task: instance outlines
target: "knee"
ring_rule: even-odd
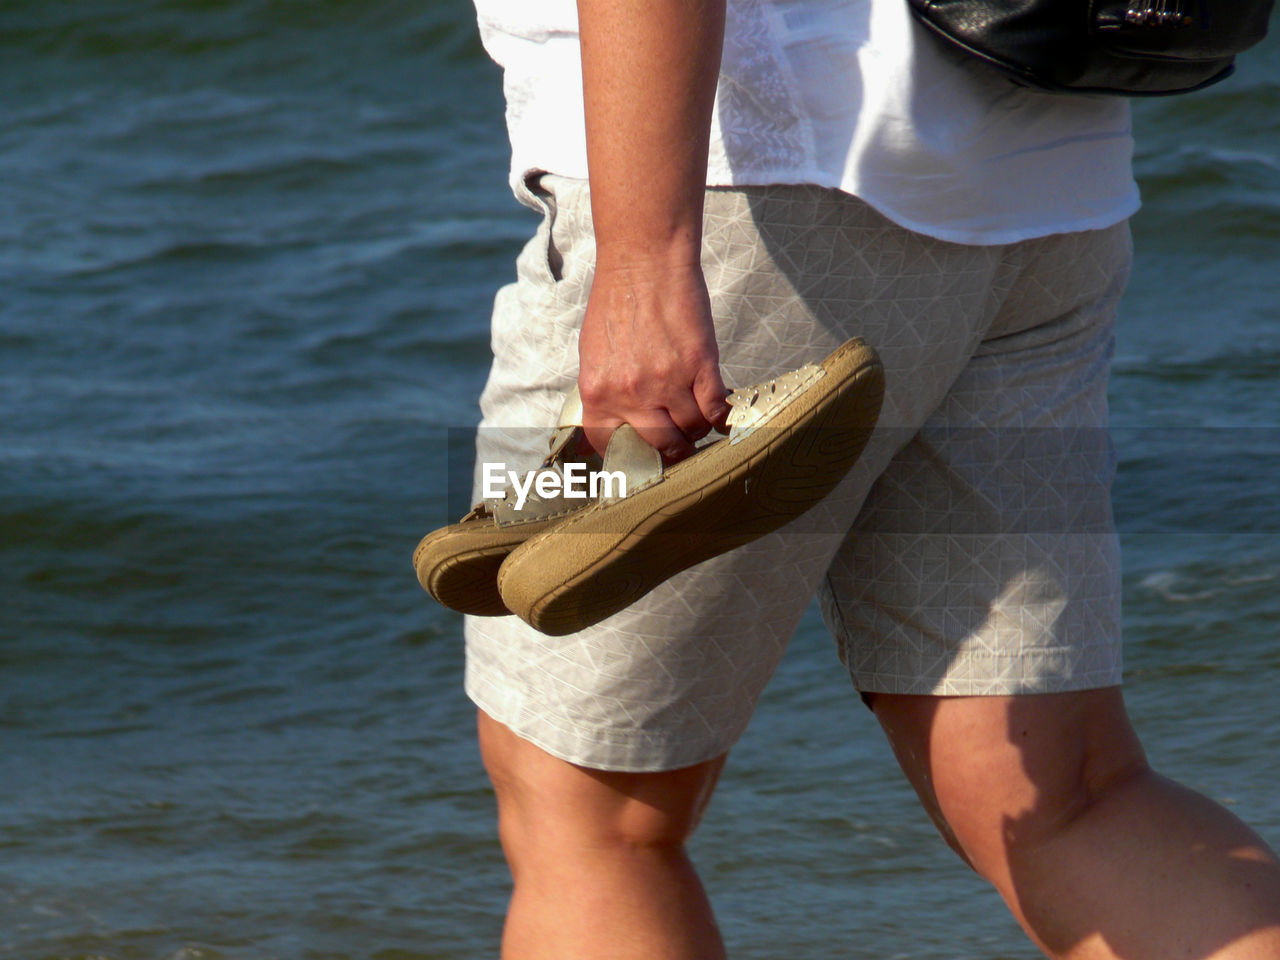
[[[1022,865],[1053,857],[1053,845],[1114,794],[1151,772],[1141,751],[1106,750],[1099,754],[1086,749],[1074,756],[1024,758],[1012,768],[1006,759],[978,756],[954,765],[941,763],[935,773],[936,819],[947,841],[980,875],[999,886]]]
[[[1042,856],[1049,845],[1125,784],[1150,773],[1143,750],[1129,722],[1118,689],[1108,689],[1081,693],[1003,698],[878,698],[873,705],[908,776],[944,838],[979,874],[1000,886],[1019,862]]]
[[[692,834],[708,802],[724,758],[673,771],[630,773],[591,770],[556,758],[482,715],[480,726],[481,751],[498,803],[500,837],[509,860],[541,856],[541,851],[557,857],[571,856],[574,851],[607,851],[681,847]]]

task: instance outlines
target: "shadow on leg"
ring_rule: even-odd
[[[1154,773],[1129,722],[1119,688],[1018,697],[941,698],[872,694],[871,703],[903,768],[944,837],[973,868],[996,887],[1028,934],[1050,957],[1085,958],[1277,960],[1280,956],[1280,863],[1257,835],[1219,805]]]

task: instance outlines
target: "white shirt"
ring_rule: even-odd
[[[947,241],[994,245],[1048,234],[1107,227],[1131,215],[1140,205],[1131,170],[1132,140],[1128,103],[1125,99],[1051,95],[1020,88],[984,64],[972,63],[944,48],[912,20],[905,0],[728,0],[726,35],[711,134],[707,185],[818,184],[858,196],[900,225]],[[535,170],[586,179],[587,169],[575,0],[475,0],[484,48],[503,67],[514,184]]]

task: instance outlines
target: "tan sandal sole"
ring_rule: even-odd
[[[838,484],[858,458],[873,430],[883,397],[884,373],[875,351],[860,341],[849,341],[821,362],[826,375],[784,407],[772,420],[734,445],[724,440],[671,467],[660,483],[618,501],[592,505],[515,549],[501,566],[496,581],[506,608],[545,634],[560,636],[581,630],[625,608],[674,574],[776,530],[807,511]]]
[[[466,521],[450,525],[430,533],[420,541],[413,555],[413,563],[420,585],[438,602],[460,613],[481,616],[504,616],[510,613],[497,591],[496,584],[499,569],[510,553],[529,538],[543,532],[552,525],[553,520],[540,520],[514,526],[497,527],[490,521]]]

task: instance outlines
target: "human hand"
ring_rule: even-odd
[[[693,453],[694,443],[713,429],[724,431],[729,408],[719,367],[718,350],[706,286],[699,263],[689,263],[678,267],[635,265],[597,268],[579,341],[579,387],[583,403],[585,433],[592,446],[603,453],[614,428],[627,422],[671,464]]]

